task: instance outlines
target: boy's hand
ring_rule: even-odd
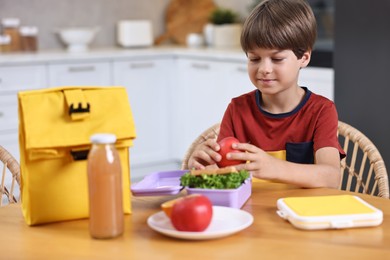
[[[217,152],[220,150],[220,146],[218,144],[215,139],[209,139],[204,142],[198,145],[190,157],[188,163],[188,168],[191,169],[195,168],[196,169],[203,169],[210,165],[214,165],[221,160],[221,155]]]
[[[274,176],[267,176],[274,171],[274,158],[266,153],[265,151],[253,145],[246,143],[236,143],[231,146],[235,149],[241,150],[243,152],[228,153],[226,158],[233,160],[242,160],[247,162],[235,166],[237,170],[245,170],[249,171],[252,175],[254,177],[265,179],[272,179]]]

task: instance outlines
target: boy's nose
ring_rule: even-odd
[[[272,64],[270,62],[266,61],[261,61],[259,64],[258,71],[259,73],[264,74],[268,74],[272,72]]]

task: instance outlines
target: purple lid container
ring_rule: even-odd
[[[176,195],[185,187],[180,186],[180,177],[189,170],[176,170],[174,171],[170,171],[156,172],[148,175],[140,182],[132,184],[131,191],[134,196],[153,196]],[[185,188],[188,194],[201,194],[209,198],[213,205],[230,207],[235,208],[241,208],[249,198],[251,196],[252,188],[252,182],[250,177],[237,189],[211,189],[189,188]]]
[[[174,195],[179,193],[183,188],[180,184],[180,177],[185,173],[189,171],[177,170],[175,171],[171,171],[157,172],[150,174],[143,178],[143,180],[137,183],[131,184],[131,191],[134,196],[153,196],[170,195]]]

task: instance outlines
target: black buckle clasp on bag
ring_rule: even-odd
[[[78,151],[70,151],[70,152],[72,156],[75,161],[80,160],[86,160],[88,156],[89,150],[80,150]]]
[[[69,108],[69,115],[73,114],[74,113],[89,113],[90,111],[90,105],[91,104],[87,103],[87,107],[85,108],[82,107],[82,103],[78,103],[78,107],[76,108],[74,108],[73,103],[72,103]]]

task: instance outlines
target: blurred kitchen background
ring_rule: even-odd
[[[390,65],[390,32],[389,28],[390,22],[390,0],[374,0],[368,1],[358,0],[309,0],[318,21],[318,38],[310,65],[319,67],[330,68],[334,69],[334,100],[338,108],[340,119],[354,126],[362,131],[376,144],[383,156],[388,167],[390,167],[390,140],[387,135],[390,131],[390,117],[386,114],[390,107],[388,100],[390,89],[388,77]],[[23,25],[32,25],[39,28],[38,41],[40,50],[50,50],[61,49],[65,47],[55,33],[58,28],[78,26],[98,26],[100,30],[92,44],[93,48],[117,46],[116,37],[116,24],[119,20],[128,19],[146,19],[151,21],[154,39],[166,32],[165,21],[165,11],[171,0],[146,0],[140,1],[128,0],[0,0],[0,18],[18,17]],[[230,8],[239,14],[241,21],[244,20],[255,1],[249,0],[214,0],[216,6]]]
[[[94,47],[116,46],[116,24],[119,20],[130,19],[146,19],[151,21],[155,38],[163,34],[166,30],[164,21],[165,17],[165,12],[170,0],[145,0],[141,1],[129,0],[65,0],[61,1],[57,0],[0,0],[0,18],[4,18],[11,17],[20,19],[22,25],[26,25],[35,26],[39,28],[38,40],[40,49],[56,49],[63,48],[63,44],[55,33],[58,29],[66,27],[88,27],[97,26],[101,29],[93,43]],[[318,21],[318,31],[319,37],[318,48],[328,50],[332,50],[333,26],[333,0],[310,0],[309,2],[312,6]],[[248,14],[252,6],[259,1],[249,0],[214,0],[214,3],[218,6],[234,10],[239,16],[239,20],[243,21]]]

